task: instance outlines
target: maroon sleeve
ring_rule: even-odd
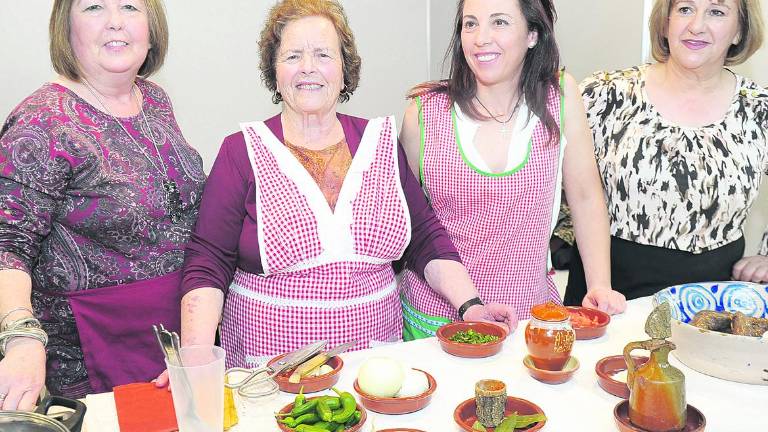
[[[411,241],[404,256],[406,266],[423,278],[426,265],[433,259],[443,259],[461,262],[460,256],[445,229],[435,214],[427,200],[418,182],[409,167],[404,151],[398,143],[398,159],[401,182],[409,209],[412,227]]]
[[[246,204],[248,193],[252,186],[252,173],[242,133],[236,133],[225,138],[207,180],[203,195],[197,224],[186,247],[184,273],[182,283],[182,296],[195,288],[210,287],[226,291],[232,279],[237,264],[239,242],[246,214]]]

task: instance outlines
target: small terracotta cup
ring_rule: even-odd
[[[486,427],[495,427],[499,425],[504,418],[507,399],[506,386],[503,381],[487,379],[478,381],[475,386],[475,392],[476,412],[478,420]]]

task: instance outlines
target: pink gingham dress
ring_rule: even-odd
[[[422,172],[423,185],[436,214],[447,230],[484,302],[496,302],[510,305],[516,308],[519,319],[529,319],[531,306],[551,299],[559,302],[559,295],[548,271],[548,249],[553,223],[553,205],[559,204],[563,143],[550,143],[543,123],[536,124],[531,141],[528,159],[518,170],[498,175],[483,173],[469,165],[455,132],[455,113],[445,94],[429,94],[421,98]],[[423,279],[407,269],[400,284],[406,300],[421,313],[458,320],[456,309],[429,287]],[[549,91],[548,109],[560,125],[560,93],[554,87]]]
[[[408,245],[411,233],[410,217],[400,180],[393,118],[387,117],[369,121],[341,188],[335,210],[331,210],[319,187],[301,164],[261,121],[241,125],[255,176],[259,247],[264,274],[253,274],[237,269],[228,292],[221,329],[228,366],[253,366],[274,355],[294,350],[308,343],[323,339],[333,346],[354,339],[359,341],[355,349],[368,348],[372,341],[398,341],[402,332],[402,316],[394,274],[391,262],[400,258]]]

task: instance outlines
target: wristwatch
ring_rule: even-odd
[[[477,305],[485,305],[479,297],[475,297],[470,299],[461,305],[458,309],[458,314],[459,318],[463,321],[464,319],[464,315],[468,309],[472,306]]]

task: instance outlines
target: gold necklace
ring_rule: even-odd
[[[504,134],[510,132],[507,127],[512,118],[517,111],[520,105],[520,97],[518,97],[516,102],[509,116],[506,120],[502,121],[497,118],[499,116],[494,116],[490,111],[479,99],[475,94],[475,99],[486,112],[488,116],[498,123],[502,124],[502,129],[501,127],[500,133]]]
[[[182,220],[182,202],[180,196],[180,192],[177,183],[170,178],[168,174],[168,169],[159,151],[154,134],[149,126],[142,104],[137,95],[138,89],[134,90],[137,85],[132,84],[131,92],[138,104],[145,128],[147,131],[152,145],[156,152],[160,165],[159,167],[152,157],[143,146],[138,143],[134,137],[130,134],[122,123],[111,112],[99,96],[97,90],[92,86],[88,80],[83,77],[83,81],[85,86],[105,111],[120,127],[151,164],[163,177],[162,182],[162,186],[165,193],[165,206],[166,214],[174,225]]]

